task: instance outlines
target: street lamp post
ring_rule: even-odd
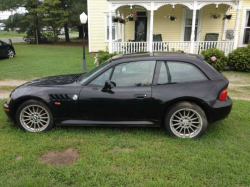
[[[85,48],[85,25],[87,22],[88,17],[85,13],[84,11],[80,16],[80,20],[83,25],[83,72],[86,72],[87,70],[86,63]]]

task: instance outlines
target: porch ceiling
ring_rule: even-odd
[[[238,7],[238,1],[241,1],[239,0],[136,0],[136,3],[135,0],[106,0],[109,1],[111,4],[112,2],[112,11],[114,11],[118,8],[125,5],[129,6],[136,5],[142,6],[148,10],[157,10],[161,7],[165,5],[175,5],[180,4],[186,6],[190,9],[200,9],[205,6],[211,4],[219,5],[220,4],[225,4],[230,6],[234,9],[237,9]],[[153,8],[152,6],[152,1],[154,4]]]

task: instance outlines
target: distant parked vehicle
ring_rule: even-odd
[[[15,50],[12,44],[11,40],[10,39],[10,44],[8,44],[5,42],[0,40],[0,57],[5,57],[12,58],[14,57],[16,53],[15,54]]]

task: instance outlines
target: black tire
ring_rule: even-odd
[[[208,123],[206,115],[204,111],[199,106],[194,103],[188,102],[181,102],[172,106],[167,112],[165,116],[165,120],[164,122],[165,128],[168,134],[174,137],[183,138],[198,138],[202,136],[206,130],[207,129]],[[187,132],[186,134],[184,133]]]
[[[16,113],[16,122],[17,126],[23,130],[31,132],[43,132],[48,131],[52,129],[54,125],[54,122],[53,117],[49,108],[43,103],[39,101],[35,100],[28,100],[21,104]],[[29,113],[33,115],[31,115],[27,114]],[[36,116],[35,120],[34,116]],[[30,117],[25,117],[28,116]]]
[[[8,58],[14,58],[15,54],[13,49],[9,48],[11,49],[8,49]]]

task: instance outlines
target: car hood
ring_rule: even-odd
[[[47,77],[38,79],[28,82],[21,86],[49,86],[62,85],[66,85],[71,84],[77,81],[77,79],[83,74],[68,74],[70,75],[65,75],[55,76]]]

